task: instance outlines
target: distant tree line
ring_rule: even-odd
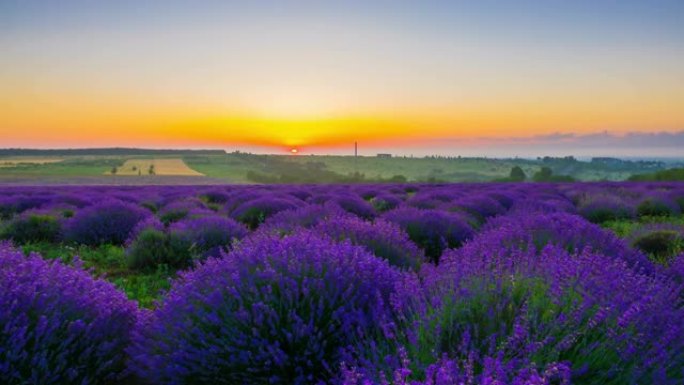
[[[262,162],[263,171],[249,170],[246,175],[247,179],[255,183],[274,184],[317,183],[403,183],[407,182],[407,178],[402,175],[396,175],[390,178],[382,178],[378,177],[372,178],[366,177],[363,173],[353,172],[345,175],[327,169],[326,163],[320,162],[307,162],[303,164],[291,162],[273,157],[261,158]]]
[[[87,155],[98,156],[151,155],[175,155],[179,156],[202,155],[226,155],[225,151],[221,150],[185,150],[163,149],[148,149],[126,148],[101,148],[79,149],[31,149],[12,148],[8,149],[0,149],[0,156],[89,156]]]
[[[531,180],[535,182],[572,182],[577,180],[573,177],[568,175],[556,175],[550,167],[542,166],[540,170],[533,174]],[[523,182],[527,180],[527,176],[524,171],[520,166],[513,166],[508,177],[495,180],[497,182]]]

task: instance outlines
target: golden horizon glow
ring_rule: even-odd
[[[684,100],[684,92],[680,97],[653,98],[643,103],[627,100],[612,108],[607,104],[617,105],[616,97],[610,98],[608,103],[573,101],[520,101],[496,106],[478,105],[427,108],[423,106],[371,111],[338,113],[326,116],[292,117],[250,115],[239,111],[222,114],[219,108],[212,108],[145,105],[134,101],[97,99],[93,101],[85,97],[48,98],[40,100],[0,97],[0,103],[9,107],[0,111],[0,134],[7,143],[95,145],[105,145],[113,143],[124,145],[213,145],[217,146],[246,145],[295,148],[301,146],[333,147],[355,141],[395,144],[434,138],[492,138],[525,137],[562,132],[570,132],[580,134],[608,131],[615,133],[664,131],[675,132],[684,127],[684,109],[680,109],[680,100]]]

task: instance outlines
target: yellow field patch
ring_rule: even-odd
[[[150,175],[151,166],[153,165],[154,175],[181,176],[203,176],[203,174],[192,169],[187,166],[182,159],[176,158],[156,158],[154,159],[132,159],[128,160],[121,166],[117,168],[116,175],[132,176],[137,175]],[[110,175],[112,175],[111,170],[104,173]]]
[[[20,164],[42,164],[55,163],[60,162],[64,160],[63,158],[43,157],[0,157],[0,167],[14,167]]]

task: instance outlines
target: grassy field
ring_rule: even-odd
[[[153,273],[140,273],[126,268],[124,248],[119,246],[103,245],[95,247],[87,246],[75,246],[47,243],[32,243],[21,246],[26,254],[33,252],[40,253],[45,259],[57,259],[70,264],[76,256],[84,262],[84,268],[91,270],[93,275],[107,279],[126,293],[128,297],[137,301],[143,307],[151,308],[156,300],[160,298],[161,294],[170,287],[170,280],[176,273],[162,267]]]
[[[163,184],[170,176],[196,178],[196,183],[255,183],[255,179],[248,177],[248,173],[255,173],[272,177],[290,173],[305,173],[309,170],[317,170],[341,176],[362,175],[368,181],[387,179],[400,175],[410,182],[484,182],[507,178],[512,167],[520,166],[529,179],[543,167],[550,167],[556,175],[569,175],[580,181],[623,180],[636,173],[644,172],[644,168],[635,163],[613,168],[607,166],[574,160],[557,159],[550,162],[538,159],[500,159],[447,157],[401,157],[383,158],[368,156],[355,158],[351,156],[275,155],[256,155],[236,152],[223,154],[219,153],[210,154],[179,153],[175,154],[141,154],[46,156],[23,157],[11,156],[0,157],[0,183],[37,183],[42,180],[52,183],[87,178],[112,178],[111,171],[116,167],[116,181],[93,179],[96,184],[105,183],[139,184],[134,178],[154,177],[150,184]],[[154,165],[154,176],[149,173],[150,165]]]

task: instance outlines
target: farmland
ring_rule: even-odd
[[[534,181],[544,168],[564,180],[593,181],[621,181],[637,174],[645,174],[684,165],[684,161],[680,159],[665,161],[624,160],[609,158],[597,158],[589,160],[579,160],[572,157],[525,159],[498,159],[454,157],[411,157],[399,156],[384,158],[374,156],[284,155],[259,155],[239,152],[172,150],[110,149],[78,150],[0,150],[0,184],[179,184],[179,180],[185,178],[180,184],[197,184],[306,183],[426,182],[430,183],[503,181],[508,179],[513,168],[518,166],[527,180]],[[155,165],[154,173],[150,173],[150,165]],[[21,158],[35,160],[18,162]]]
[[[376,184],[328,185],[96,186],[0,187],[0,325],[0,377],[4,383],[165,383],[382,384],[613,384],[636,383],[678,384],[684,382],[684,215],[684,183],[651,183],[602,183]],[[186,166],[207,175],[211,166],[190,156]]]
[[[20,165],[31,165],[36,164],[40,165],[45,164],[61,162],[64,159],[60,158],[36,157],[2,157],[0,163],[0,167],[16,167]]]
[[[201,176],[204,175],[190,168],[184,163],[182,159],[176,158],[153,158],[149,159],[128,159],[119,167],[113,168],[104,174],[111,175],[124,175],[133,176],[145,174],[147,175],[180,176]]]

